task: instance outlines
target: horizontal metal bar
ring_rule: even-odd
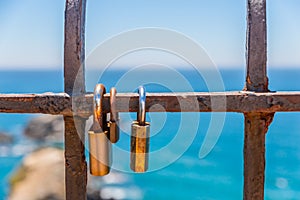
[[[239,91],[235,92],[213,92],[177,93],[147,93],[146,106],[147,112],[238,112],[242,113],[249,112],[277,112],[300,111],[300,92],[271,92],[261,93]],[[68,94],[62,93],[45,93],[43,94],[0,94],[0,112],[5,113],[39,113],[70,116],[75,115],[86,117],[92,115],[92,108],[93,94],[86,94],[83,96],[74,96],[71,99]],[[116,99],[116,106],[117,112],[138,112],[138,94],[134,93],[118,93]],[[103,102],[104,112],[110,112],[109,98],[109,94],[105,94]]]
[[[44,93],[42,94],[0,94],[0,112],[9,113],[38,113],[58,115],[69,115],[72,113],[70,97],[67,93]]]

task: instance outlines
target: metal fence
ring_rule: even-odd
[[[247,39],[246,50],[247,68],[246,83],[243,92],[226,92],[220,93],[216,92],[198,93],[152,93],[147,96],[147,110],[157,102],[161,102],[164,108],[158,107],[151,108],[151,112],[235,112],[244,113],[244,199],[264,199],[265,161],[265,136],[276,112],[300,111],[300,92],[269,92],[268,87],[268,81],[266,64],[267,58],[266,0],[248,0],[247,8]],[[65,170],[66,200],[86,199],[87,167],[84,150],[85,126],[86,120],[92,113],[92,94],[85,92],[85,70],[84,66],[85,54],[85,30],[86,0],[66,0],[65,19],[64,70],[64,83],[65,93],[25,94],[0,94],[0,112],[7,113],[40,113],[64,116],[65,130]],[[118,94],[116,98],[116,108],[118,112],[138,112],[138,95],[132,93],[126,94]],[[226,108],[211,109],[211,97],[219,97],[226,98]],[[195,97],[198,101],[199,107],[186,107],[181,110],[178,99],[187,102]],[[109,112],[109,93],[104,96],[104,112]],[[76,111],[72,110],[72,101],[81,106]]]

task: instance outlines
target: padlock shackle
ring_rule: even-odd
[[[116,96],[117,92],[115,87],[113,87],[112,89],[111,87],[110,94],[110,121],[115,122],[118,120],[118,113],[116,111]]]
[[[146,117],[146,92],[144,87],[142,86],[141,85],[138,89],[139,97],[139,108],[137,116],[138,119],[137,120],[139,123],[139,125],[143,126],[145,125]]]
[[[105,118],[103,114],[103,103],[104,95],[106,92],[105,86],[102,84],[97,84],[95,87],[94,92],[93,107],[94,105],[93,111],[94,109],[94,123],[93,121],[94,130],[99,129],[104,130],[104,127],[106,119]]]

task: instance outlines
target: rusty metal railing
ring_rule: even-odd
[[[147,95],[147,110],[158,101],[165,107],[152,107],[151,112],[237,112],[244,113],[245,119],[244,162],[244,200],[256,199],[264,199],[265,155],[265,135],[272,120],[275,112],[300,111],[300,92],[269,92],[266,63],[267,59],[266,26],[266,0],[248,0],[247,29],[247,72],[245,88],[243,92],[183,93],[156,93]],[[65,123],[65,162],[66,200],[76,200],[86,199],[87,167],[84,151],[85,125],[86,120],[92,113],[92,95],[85,92],[85,71],[84,67],[85,51],[85,22],[86,0],[66,0],[65,19],[64,73],[65,93],[23,94],[0,94],[0,112],[9,113],[40,113],[58,115],[63,115]],[[138,94],[128,93],[126,94],[118,94],[116,100],[116,109],[120,112],[137,112],[138,106]],[[211,97],[218,98],[226,98],[227,107],[211,108]],[[181,108],[178,102],[187,101],[196,98],[199,104],[198,108],[188,106]],[[104,112],[109,112],[109,94],[106,94],[104,100]],[[71,107],[75,100],[80,107],[75,110]],[[75,129],[75,118],[77,125]]]

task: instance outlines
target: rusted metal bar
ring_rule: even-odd
[[[0,112],[7,113],[38,113],[58,115],[67,115],[71,116],[72,114],[70,96],[65,93],[46,93],[42,94],[0,94]]]
[[[85,48],[84,42],[85,24],[86,0],[66,0],[65,17],[65,32],[64,55],[64,81],[65,91],[69,96],[85,94],[85,75],[84,70]],[[87,176],[87,166],[85,156],[85,150],[84,146],[85,140],[85,118],[75,117],[71,115],[64,115],[65,131],[65,175],[66,197],[67,200],[83,200],[87,198],[86,194]],[[71,102],[69,98],[68,106],[71,106]]]
[[[146,106],[147,112],[221,112],[237,112],[241,113],[248,112],[259,112],[264,113],[300,111],[300,92],[282,92],[266,93],[240,92],[216,92],[208,93],[204,92],[188,93],[147,93]],[[43,94],[4,94],[0,95],[0,112],[7,113],[39,113],[57,115],[89,117],[92,113],[92,108],[93,94],[86,94],[82,96],[73,97],[74,104],[74,108],[72,108],[72,102],[70,96],[64,93],[45,93]],[[135,93],[118,93],[116,96],[116,112],[138,112],[138,95]],[[226,107],[216,107],[212,110],[211,103],[211,99],[220,99],[226,101]],[[105,94],[103,111],[107,113],[110,112],[109,94]],[[196,99],[199,107],[192,106],[189,102],[193,101]],[[162,106],[154,106],[159,103]],[[181,106],[180,102],[184,105],[185,106]]]
[[[265,166],[265,134],[267,133],[269,125],[270,125],[273,119],[274,113],[245,113],[245,120],[244,124],[245,128],[244,149],[244,199],[249,200],[249,199],[253,200],[257,200],[264,199],[264,188]]]
[[[87,166],[85,156],[84,148],[85,134],[85,121],[81,118],[76,117],[64,116],[65,132],[65,179],[66,195],[66,199],[69,200],[73,199],[75,200],[86,199],[87,170]]]
[[[245,119],[245,124],[244,153],[244,200],[260,200],[264,199],[265,164],[265,134],[267,133],[268,127],[271,123],[275,113],[249,112],[245,111],[244,115]],[[266,0],[248,0],[247,31],[247,51],[246,55],[247,59],[247,73],[245,90],[257,92],[268,92],[268,82],[266,65],[267,59],[267,39],[266,16]]]
[[[266,0],[248,0],[248,4],[247,27],[247,38],[246,52],[247,72],[245,90],[252,91],[260,92],[264,92],[268,91],[268,82],[266,65],[267,57],[267,39],[266,16]]]

